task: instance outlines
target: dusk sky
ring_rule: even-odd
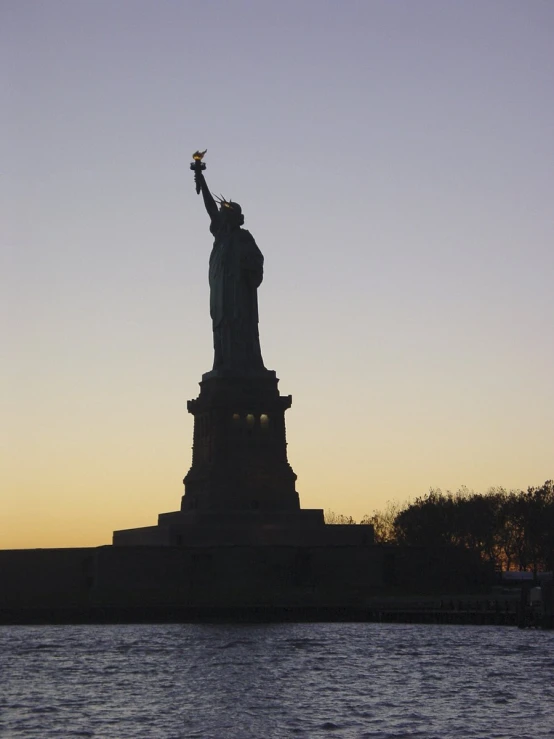
[[[290,457],[303,507],[330,509],[359,518],[392,500],[402,502],[436,488],[524,488],[554,478],[554,3],[550,0],[202,0],[2,0],[0,14],[1,155],[2,447],[0,466],[0,548],[98,545],[110,543],[112,530],[155,524],[159,512],[177,510],[191,459],[192,419],[185,409],[213,358],[207,272],[213,236],[189,166],[193,150],[208,148],[206,177],[211,190],[238,201],[265,259],[265,278],[259,292],[261,346],[266,366],[277,371],[281,392],[294,398],[286,417]]]

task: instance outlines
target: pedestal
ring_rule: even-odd
[[[300,510],[299,498],[295,488],[296,476],[287,460],[287,446],[284,413],[291,406],[292,396],[281,396],[278,390],[278,381],[274,372],[267,371],[262,375],[247,377],[222,376],[215,373],[207,373],[203,378],[199,398],[188,402],[187,409],[194,417],[192,466],[184,479],[185,491],[181,506],[182,512],[252,512],[295,512]]]
[[[192,465],[184,479],[185,492],[182,498],[180,511],[159,514],[157,526],[114,532],[113,544],[119,545],[182,546],[225,546],[250,545],[308,546],[330,542],[352,541],[353,531],[340,532],[341,527],[326,527],[322,509],[301,509],[298,493],[295,488],[296,476],[287,459],[285,412],[291,405],[291,396],[280,396],[275,371],[266,371],[240,376],[214,371],[204,374],[199,397],[188,402],[187,409],[194,417]]]

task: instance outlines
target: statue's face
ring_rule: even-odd
[[[243,224],[244,220],[240,207],[236,203],[233,208],[223,204],[220,207],[220,212],[224,217],[226,222],[230,225],[235,226],[239,226]]]

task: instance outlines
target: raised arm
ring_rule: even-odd
[[[218,208],[214,199],[210,192],[203,174],[201,170],[195,170],[195,181],[200,187],[206,209],[212,221],[217,216]]]

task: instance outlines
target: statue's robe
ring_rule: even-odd
[[[214,370],[226,370],[241,374],[264,369],[259,340],[257,290],[263,279],[263,256],[251,234],[247,230],[237,227],[229,229],[224,217],[218,213],[212,220],[210,229],[215,238],[209,264],[210,306],[214,338]]]

